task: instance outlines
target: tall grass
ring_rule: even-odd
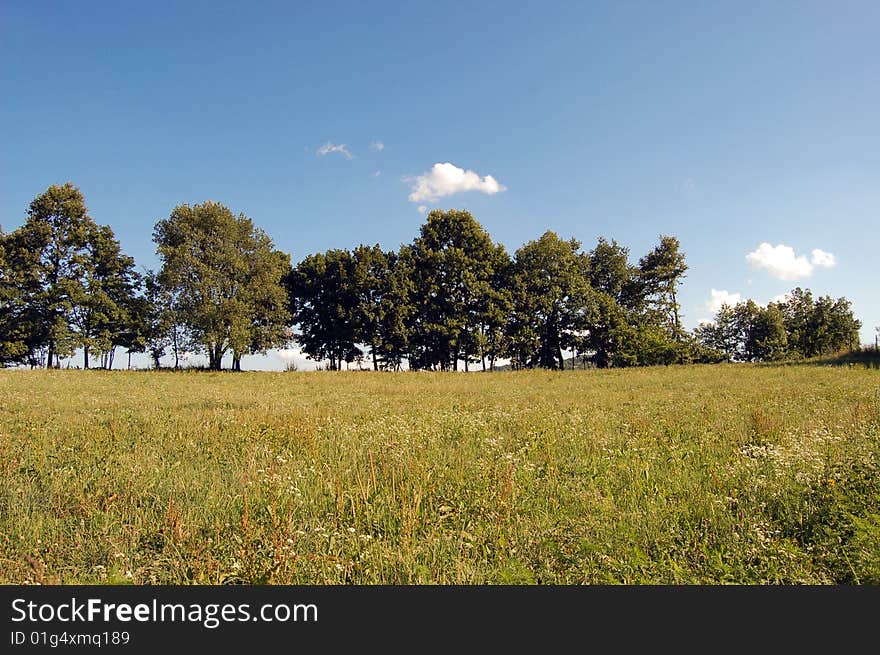
[[[720,365],[615,371],[517,372],[489,374],[255,373],[234,374],[73,371],[0,371],[0,583],[440,583],[880,583],[880,376],[868,369]]]

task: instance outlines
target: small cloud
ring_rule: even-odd
[[[784,294],[779,294],[770,299],[770,303],[778,304],[787,302],[791,296],[787,293],[782,293]]]
[[[379,170],[372,172],[372,177],[378,177],[381,175],[381,171]]]
[[[385,146],[383,142],[377,140],[370,143],[370,149],[377,152],[380,152],[384,150]]]
[[[697,325],[700,326],[711,326],[715,325],[715,321],[711,319],[706,318],[702,318],[697,321]]]
[[[419,207],[418,205],[417,211],[422,214],[424,214],[427,212],[428,208],[424,205],[420,205]]]
[[[328,141],[315,152],[319,156],[325,156],[332,153],[340,153],[350,160],[354,158],[354,157],[345,144],[335,144]]]
[[[826,252],[820,249],[813,249],[811,255],[811,262],[814,266],[826,268],[833,268],[836,264],[836,258],[832,253]]]
[[[812,274],[814,265],[804,256],[796,256],[792,247],[781,244],[775,246],[763,241],[755,251],[747,254],[746,259],[754,268],[765,269],[777,278],[784,280],[793,280],[803,277],[807,277]]]
[[[725,290],[717,290],[713,288],[710,291],[710,299],[705,303],[705,307],[711,312],[716,313],[725,305],[733,307],[742,300],[741,293],[732,293]]]
[[[412,183],[409,199],[412,202],[433,202],[440,198],[463,192],[474,190],[490,195],[507,190],[492,175],[481,177],[474,171],[461,169],[450,162],[445,163],[435,163],[429,172],[415,178],[404,178],[404,181]]]

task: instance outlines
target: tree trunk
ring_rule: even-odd
[[[376,354],[376,348],[374,343],[371,343],[371,352],[373,363],[374,371],[378,371],[378,366]]]
[[[54,342],[50,341],[48,345],[47,361],[46,368],[50,370],[53,366],[54,348]]]
[[[679,313],[678,306],[676,300],[676,294],[674,285],[670,293],[672,304],[673,314],[674,320],[674,324],[676,331],[676,339],[678,339],[678,334],[680,326],[679,317]]]
[[[83,350],[84,360],[84,369],[89,369],[90,366],[89,361],[89,348],[88,346],[84,346]]]
[[[108,370],[112,370],[115,354],[115,346],[111,346],[111,347],[108,358],[108,362],[107,366]]]
[[[130,370],[131,368],[131,352],[129,349],[128,354],[128,358],[127,369]]]

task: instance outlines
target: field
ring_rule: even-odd
[[[122,372],[106,371],[0,371],[0,583],[281,583],[285,584],[660,583],[880,583],[880,372],[865,368],[723,365],[629,370],[460,374]]]

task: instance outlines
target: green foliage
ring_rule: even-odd
[[[0,275],[0,361],[35,365],[43,361],[47,367],[56,366],[60,356],[71,355],[78,347],[84,350],[85,367],[89,367],[89,352],[100,352],[105,362],[111,361],[115,348],[124,342],[137,320],[136,313],[138,306],[135,300],[140,283],[131,258],[123,254],[111,229],[106,226],[98,226],[89,215],[81,192],[71,182],[61,186],[55,184],[31,202],[25,224],[13,233],[2,236],[4,261]]]
[[[811,292],[798,287],[790,293],[785,301],[779,304],[791,349],[798,356],[806,358],[829,354],[846,349],[853,350],[858,346],[858,334],[862,323],[853,317],[851,303],[843,297],[835,300],[828,296],[814,300]]]
[[[734,307],[722,306],[712,323],[699,326],[695,331],[695,338],[703,347],[724,353],[728,361],[776,361],[795,358],[808,358],[836,353],[845,349],[854,350],[858,343],[858,334],[861,324],[852,314],[850,302],[842,297],[835,301],[826,296],[814,302],[811,291],[797,288],[790,293],[785,301],[761,307],[751,300],[740,302]]]
[[[511,354],[518,365],[530,367],[564,368],[563,350],[577,345],[590,303],[591,290],[588,277],[589,259],[578,251],[581,244],[575,240],[563,241],[553,231],[548,231],[539,239],[528,243],[515,252],[512,276],[513,305]]]
[[[496,269],[506,265],[502,250],[498,250],[485,230],[468,212],[459,210],[434,211],[430,213],[409,250],[413,310],[409,320],[410,368],[457,370],[459,359],[465,360],[465,366],[480,355],[483,344],[482,331],[490,320],[496,303],[501,302],[500,296],[492,293],[491,285],[496,276]]]
[[[34,300],[39,289],[38,281],[35,277],[36,268],[34,251],[22,246],[23,236],[21,232],[13,234],[4,234],[0,231],[0,365],[12,363],[29,363],[36,360],[32,355],[38,348],[44,337],[41,331],[43,326],[37,318]]]
[[[179,206],[153,229],[162,270],[145,278],[145,296],[138,295],[142,280],[108,227],[99,227],[89,217],[80,191],[69,184],[52,187],[31,203],[27,224],[12,234],[0,234],[0,363],[58,364],[58,357],[82,349],[87,368],[93,351],[100,352],[102,364],[111,364],[117,345],[131,353],[149,351],[155,363],[171,348],[177,369],[182,352],[200,349],[207,353],[210,368],[219,370],[224,354],[231,351],[235,370],[243,354],[262,353],[296,338],[310,358],[329,361],[331,370],[369,356],[374,369],[400,370],[405,359],[410,369],[452,370],[478,363],[492,371],[499,358],[510,358],[513,367],[565,368],[566,354],[600,368],[716,361],[777,361],[794,357],[811,358],[857,347],[860,322],[853,317],[849,301],[824,297],[814,300],[809,290],[795,289],[785,302],[761,307],[750,301],[721,309],[713,323],[700,326],[690,335],[682,327],[677,293],[688,268],[677,238],[661,234],[659,244],[632,266],[627,248],[601,237],[592,251],[582,252],[578,240],[564,241],[551,231],[517,249],[514,260],[466,210],[431,211],[413,243],[389,253],[374,245],[310,255],[291,270],[289,256],[275,249],[270,238],[249,219],[215,202]]]
[[[374,319],[367,313],[373,310],[372,299],[368,293],[363,299],[356,285],[356,263],[349,251],[334,249],[322,254],[310,255],[298,264],[288,279],[288,284],[294,322],[301,326],[296,338],[305,353],[315,359],[330,359],[330,370],[340,370],[343,362],[351,362],[362,353],[357,346],[360,322]],[[369,266],[360,273],[366,279]],[[364,253],[361,253],[361,264],[365,264]]]
[[[140,276],[134,271],[134,260],[121,252],[120,245],[110,228],[96,226],[88,236],[88,256],[84,259],[81,275],[81,285],[77,285],[72,308],[72,324],[77,334],[77,345],[83,349],[85,369],[90,367],[89,354],[94,351],[112,355],[115,346],[131,334],[139,319],[138,314],[143,308],[135,297],[141,283]],[[112,364],[112,359],[107,357],[108,364]]]
[[[683,332],[680,320],[680,309],[677,299],[677,290],[687,270],[684,253],[680,252],[680,243],[676,237],[661,235],[659,244],[639,261],[639,275],[645,297],[653,300],[655,307],[654,311],[659,318],[661,323],[667,326],[675,338],[679,340]]]
[[[144,310],[139,330],[143,335],[145,349],[148,350],[156,368],[160,368],[160,360],[166,353],[167,349],[171,348],[174,359],[174,368],[178,369],[182,353],[197,349],[197,344],[185,321],[183,310],[183,289],[162,284],[155,272],[150,271],[145,278]]]
[[[269,348],[285,344],[288,340],[287,326],[290,319],[287,294],[282,282],[290,270],[289,255],[275,250],[270,238],[243,214],[236,216],[226,207],[212,200],[199,205],[180,205],[173,210],[169,218],[157,222],[154,229],[154,240],[163,266],[156,277],[157,284],[166,291],[157,298],[169,301],[174,325],[183,325],[191,337],[208,355],[210,369],[219,370],[225,353],[232,351],[234,369],[238,369],[241,354],[265,352]]]

